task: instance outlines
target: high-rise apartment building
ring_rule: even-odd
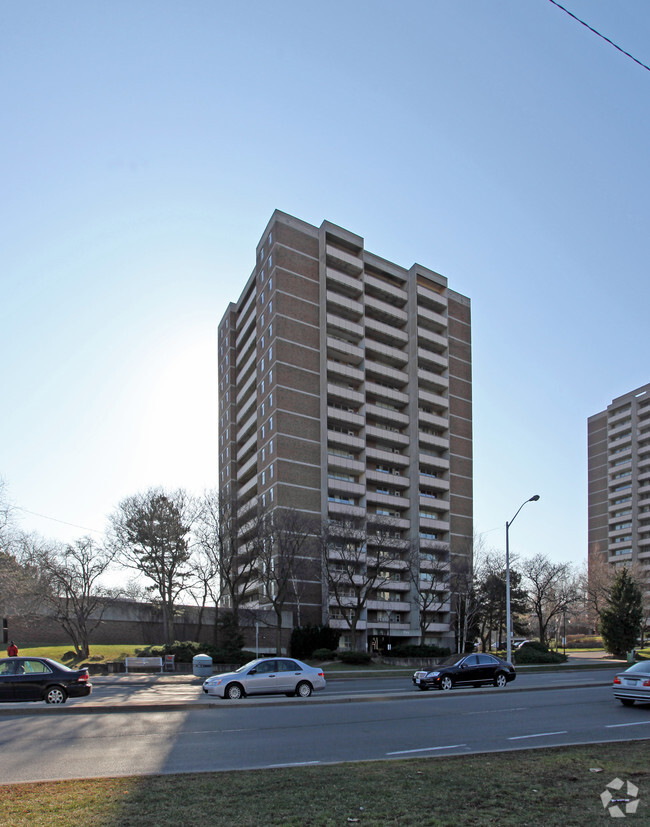
[[[615,567],[632,564],[646,582],[645,600],[650,601],[650,383],[613,400],[605,410],[588,418],[588,555],[590,570],[594,570],[599,562],[605,561]]]
[[[276,210],[257,245],[255,267],[238,301],[230,304],[219,326],[219,490],[235,499],[242,524],[255,509],[295,509],[323,524],[385,524],[404,551],[401,559],[388,562],[380,584],[366,600],[357,630],[369,647],[421,640],[423,628],[427,642],[450,644],[452,619],[448,573],[458,561],[471,564],[473,522],[471,324],[469,299],[449,289],[446,278],[418,264],[406,269],[366,251],[362,237],[325,221],[319,228]],[[299,602],[294,595],[286,606],[300,611],[296,622],[328,623],[343,632],[343,644],[352,645],[344,611],[329,591],[317,542],[310,544],[300,571]],[[413,546],[418,547],[421,587],[438,590],[438,600],[427,607],[427,623],[421,623],[416,584],[407,574],[407,559]],[[248,584],[244,600],[253,607],[266,604],[261,578]],[[380,554],[368,547],[367,566],[381,566]]]

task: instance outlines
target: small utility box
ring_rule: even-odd
[[[199,654],[193,657],[193,675],[199,677],[211,677],[213,670],[213,662],[211,657],[204,654]]]

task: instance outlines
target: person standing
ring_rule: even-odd
[[[12,640],[9,645],[7,651],[7,653],[9,657],[14,657],[18,656],[18,649],[16,645],[13,640]]]

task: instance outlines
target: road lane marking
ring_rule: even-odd
[[[517,736],[509,737],[508,740],[519,740],[533,738],[543,737],[555,735],[566,734],[569,732],[567,731],[557,731],[553,732],[548,732]]]
[[[610,725],[606,725],[606,728],[627,727],[632,726],[646,725],[650,724],[650,721],[639,721],[637,722],[633,722],[620,724]]]
[[[405,754],[448,749],[453,749],[467,746],[464,744],[457,744],[455,745],[439,746],[433,747],[405,750],[391,752],[387,752],[386,755],[400,755]]]
[[[317,760],[313,761],[309,761],[292,763],[288,763],[271,765],[267,765],[266,768],[285,768],[294,767],[315,765],[320,764],[320,761]]]

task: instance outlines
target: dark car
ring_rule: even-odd
[[[426,690],[432,688],[439,688],[443,690],[449,690],[456,685],[471,685],[478,687],[484,684],[489,684],[499,687],[504,687],[516,677],[515,669],[512,664],[493,655],[487,654],[470,654],[466,655],[452,655],[431,670],[417,670],[413,677],[413,683],[421,690]]]
[[[12,657],[0,659],[0,702],[45,701],[49,704],[62,704],[70,697],[81,697],[90,695],[92,688],[87,669],[71,669],[56,661],[41,657]]]

